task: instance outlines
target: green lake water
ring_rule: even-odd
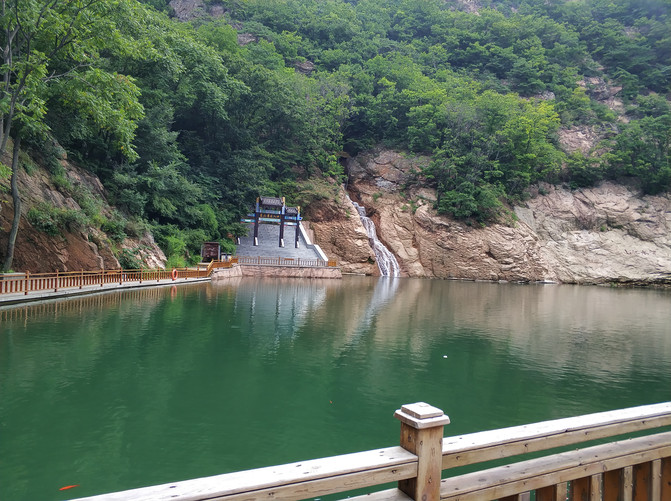
[[[58,500],[398,444],[399,424],[392,413],[404,403],[424,401],[443,409],[452,421],[445,429],[446,436],[625,407],[671,400],[671,295],[668,291],[476,283],[432,280],[347,277],[342,280],[248,279],[102,294],[0,310],[0,501]],[[63,492],[60,487],[76,484],[80,486]]]

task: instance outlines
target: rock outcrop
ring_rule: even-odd
[[[625,283],[638,284],[671,283],[671,196],[639,196],[629,187],[607,182],[593,188],[570,191],[547,187],[547,194],[530,200],[526,205],[515,209],[521,223],[530,227],[542,242],[544,254],[551,263],[559,281],[574,283]]]
[[[397,152],[377,150],[350,160],[347,165],[349,177],[348,189],[354,199],[367,208],[369,215],[376,223],[379,238],[397,256],[403,276],[505,281],[551,281],[573,283],[671,284],[671,199],[670,195],[638,197],[632,188],[605,182],[597,188],[570,191],[544,186],[543,193],[528,201],[525,206],[513,208],[517,220],[511,217],[509,224],[471,225],[438,215],[433,208],[436,193],[413,183],[427,158],[407,158]],[[354,213],[343,216],[335,207],[330,221],[313,222],[317,243],[340,261],[344,272],[371,273],[370,266],[364,266],[363,230],[352,221]],[[341,203],[348,203],[343,193]]]
[[[329,258],[335,258],[344,273],[372,275],[379,275],[374,253],[371,248],[367,233],[357,213],[343,188],[339,189],[336,198],[326,198],[312,202],[306,209],[305,217],[310,220],[310,227],[314,236],[314,242],[318,244]]]

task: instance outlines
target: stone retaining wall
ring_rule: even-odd
[[[246,265],[235,265],[231,268],[222,268],[214,270],[211,277],[213,281],[230,278],[239,277],[271,277],[294,278],[318,278],[339,279],[343,277],[340,268],[332,267],[325,267],[321,268],[313,267],[294,267],[272,266]]]

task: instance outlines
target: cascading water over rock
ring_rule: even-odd
[[[370,218],[366,216],[366,209],[353,201],[352,201],[348,194],[347,197],[359,214],[361,221],[368,234],[370,244],[375,254],[379,269],[382,276],[386,276],[395,277],[400,276],[400,268],[394,255],[387,249],[385,245],[380,242],[377,237],[375,224]]]

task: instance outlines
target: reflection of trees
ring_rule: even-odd
[[[23,362],[14,368],[13,375],[25,381],[33,380],[32,372],[43,370],[31,363],[34,359],[29,352],[38,350],[43,358],[55,361],[69,359],[73,362],[91,363],[103,356],[106,349],[120,341],[121,337],[144,329],[151,318],[154,310],[169,294],[169,288],[155,287],[79,296],[63,300],[53,300],[0,309],[0,344],[7,342],[12,351],[11,356]],[[133,328],[126,331],[114,329],[112,324],[121,322],[129,315],[133,315]],[[77,375],[56,370],[52,372],[53,378],[65,378],[58,384],[66,384],[67,379]],[[0,357],[4,353],[8,356],[7,350],[0,350]]]
[[[593,287],[563,286],[524,286],[505,284],[471,283],[413,280],[401,280],[395,295],[370,319],[365,309],[360,313],[359,322],[374,324],[374,335],[377,343],[403,343],[410,354],[423,355],[427,346],[438,340],[461,335],[477,336],[505,346],[510,354],[550,371],[561,371],[566,365],[582,364],[585,371],[595,373],[629,371],[635,363],[643,363],[650,352],[663,352],[671,355],[671,311],[668,307],[669,294],[663,291],[615,290]],[[350,318],[342,327],[346,333],[353,322]]]
[[[444,408],[453,419],[449,434],[552,417],[537,414],[565,406],[565,393],[576,403],[605,398],[604,384],[630,380],[638,371],[663,375],[671,356],[668,292],[564,286],[522,286],[407,279],[349,277],[342,280],[252,279],[110,293],[0,311],[0,416],[10,431],[0,443],[0,462],[11,462],[11,452],[41,441],[62,452],[64,464],[85,463],[101,481],[98,491],[115,490],[119,481],[128,486],[164,481],[380,446],[380,436],[396,436],[397,424],[390,415],[399,404],[423,399]],[[174,434],[185,434],[199,458],[192,472],[189,460],[160,470],[161,478],[149,476],[146,450],[158,449],[160,455],[184,458],[185,439]],[[348,437],[352,432],[349,416],[358,416],[357,437],[324,450],[326,437]],[[106,487],[109,472],[128,462],[137,457]],[[17,479],[43,467],[36,463],[16,472]],[[8,401],[23,409],[21,416],[11,414]],[[49,430],[44,429],[43,409],[49,408]],[[587,388],[578,387],[583,374],[593,383]],[[245,462],[241,462],[238,447],[245,447]],[[87,425],[72,416],[74,408]],[[509,422],[494,422],[497,413]],[[284,450],[288,439],[297,444]],[[104,443],[104,455],[95,449]]]
[[[25,306],[0,312],[0,396],[0,421],[13,432],[0,441],[0,463],[12,463],[12,456],[31,444],[45,450],[58,451],[58,461],[49,466],[63,478],[72,468],[92,470],[91,477],[100,479],[97,492],[117,490],[121,476],[134,477],[135,468],[109,475],[130,458],[145,456],[150,449],[160,449],[169,439],[170,417],[175,406],[179,407],[184,380],[202,360],[210,347],[191,332],[204,324],[204,315],[190,305],[205,299],[202,285],[182,285],[174,288],[168,287],[128,290]],[[21,471],[16,471],[18,483],[22,477],[33,478],[36,471],[44,470],[44,459],[33,458],[30,463],[21,455]],[[166,478],[151,478],[150,469],[144,466],[138,469],[147,472],[140,482],[157,482]],[[129,486],[140,485],[136,478],[122,483]],[[170,479],[181,478],[182,471],[174,471]],[[49,426],[43,426],[47,409]],[[19,416],[14,412],[15,407],[23,411]]]

